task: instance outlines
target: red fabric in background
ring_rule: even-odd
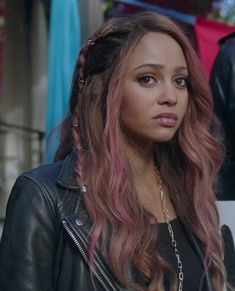
[[[220,23],[201,17],[197,17],[197,20],[194,28],[198,47],[199,56],[208,78],[209,79],[214,60],[218,52],[219,48],[218,43],[217,45],[218,40],[227,34],[231,33],[231,32],[235,31],[235,27]]]

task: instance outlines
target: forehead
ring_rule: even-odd
[[[142,37],[133,50],[131,56],[130,56],[128,65],[132,67],[133,66],[139,66],[145,63],[157,63],[164,66],[168,65],[177,67],[178,66],[182,66],[187,67],[186,59],[185,59],[183,51],[181,47],[177,42],[177,41],[170,36],[164,33],[156,32],[149,32]]]

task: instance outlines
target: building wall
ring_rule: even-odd
[[[3,94],[1,102],[0,111],[1,120],[7,123],[25,126],[30,125],[31,115],[31,103],[29,89],[30,80],[29,71],[29,64],[28,29],[26,24],[25,3],[21,1],[8,0],[6,7],[5,41],[4,48],[3,73]],[[30,165],[30,149],[29,136],[20,130],[16,130],[6,127],[1,127],[0,142],[1,143],[0,152],[1,158],[0,163],[1,175],[0,210],[0,216],[4,216],[6,200],[10,189],[17,175]]]
[[[42,1],[38,0],[6,0],[6,7],[5,41],[4,50],[3,85],[3,93],[2,100],[0,104],[0,119],[8,124],[22,126],[33,129],[44,130],[45,124],[45,108],[47,89],[47,66],[48,28],[45,20],[42,15]],[[38,134],[1,126],[0,132],[0,218],[5,216],[6,203],[11,189],[17,176],[24,171],[40,164],[39,159],[39,147]],[[81,31],[82,42],[103,23],[103,14],[101,8],[102,0],[78,0],[80,9]],[[29,18],[30,14],[34,18]]]
[[[96,31],[102,24],[104,20],[104,18],[102,10],[102,6],[103,0],[80,0],[79,3],[80,10],[81,28],[81,38],[82,42],[86,41],[90,35]]]

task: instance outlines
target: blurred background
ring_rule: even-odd
[[[159,11],[171,17],[181,25],[198,53],[203,65],[207,77],[209,78],[213,61],[218,51],[217,41],[223,36],[235,30],[235,0],[222,0],[218,1],[206,0],[151,0],[145,1],[129,0],[123,1],[81,0],[0,0],[0,221],[4,221],[6,203],[11,189],[18,175],[24,171],[45,163],[51,162],[57,143],[57,138],[51,138],[52,142],[48,142],[51,133],[59,124],[66,113],[69,94],[74,65],[81,45],[106,19],[121,13],[133,13],[144,10]]]

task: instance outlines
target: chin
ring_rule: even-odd
[[[171,135],[165,135],[160,137],[159,135],[157,138],[154,139],[155,144],[156,143],[164,143],[169,142],[173,139],[174,135],[175,134]]]
[[[156,132],[156,133],[154,137],[154,141],[158,143],[162,143],[169,142],[173,139],[176,134],[177,130],[176,130],[172,128],[171,129],[169,128],[165,128],[165,129],[159,132]]]
[[[156,140],[155,139],[155,143],[166,143],[171,141],[172,139],[173,138],[169,139],[164,139],[158,140],[160,139]]]

